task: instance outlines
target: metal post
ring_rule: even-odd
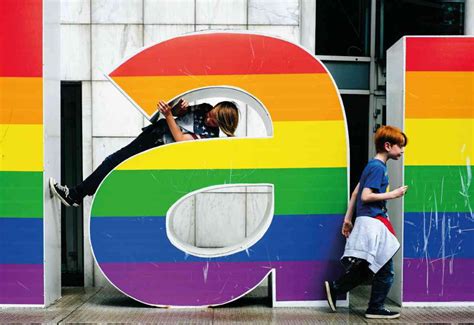
[[[474,0],[465,0],[464,13],[464,35],[474,35]]]
[[[375,93],[377,85],[376,76],[375,54],[376,30],[376,4],[377,0],[371,0],[371,11],[370,34],[370,64],[369,79],[370,77],[369,89],[370,93],[369,98],[369,133],[368,138],[369,142],[368,145],[369,151],[368,149],[369,160],[375,153],[375,149],[373,143],[373,137],[374,135],[373,130],[376,123],[376,119],[374,117],[373,119],[375,107]]]

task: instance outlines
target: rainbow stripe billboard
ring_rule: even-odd
[[[474,98],[474,37],[406,37],[398,43],[393,59],[398,62],[397,68],[401,77],[399,82],[388,84],[389,92],[398,92],[401,100],[398,105],[389,106],[399,117],[409,138],[409,143],[405,150],[404,173],[404,183],[410,187],[403,204],[404,213],[403,232],[403,287],[402,300],[404,304],[468,302],[474,301],[474,229],[472,172]]]
[[[0,252],[0,304],[39,305],[44,304],[43,205],[43,39],[43,1],[20,1],[6,0],[0,2],[0,28],[2,32],[0,39]]]

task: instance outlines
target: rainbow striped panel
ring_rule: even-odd
[[[43,250],[43,105],[42,95],[43,91],[42,68],[42,1],[14,0],[2,0],[0,4],[0,29],[2,33],[0,40],[0,223],[0,305],[23,304],[43,305],[44,301]]]
[[[236,299],[251,290],[273,269],[276,273],[276,301],[304,303],[326,299],[321,284],[324,279],[337,277],[341,270],[339,260],[345,244],[339,232],[347,204],[348,170],[347,133],[342,104],[336,86],[324,66],[313,56],[295,44],[276,38],[254,34],[222,32],[193,34],[172,39],[144,49],[111,72],[109,76],[146,114],[153,115],[158,99],[168,100],[196,88],[219,86],[237,87],[259,99],[268,110],[274,126],[273,138],[241,138],[183,142],[159,147],[133,157],[120,165],[103,181],[95,197],[91,211],[90,235],[94,256],[108,280],[126,294],[139,301],[155,306],[200,306],[219,305]],[[272,223],[261,239],[247,250],[220,257],[206,258],[191,255],[177,248],[170,242],[166,232],[166,215],[169,208],[186,194],[209,186],[229,184],[262,184],[274,184],[275,203]]]
[[[470,37],[406,37],[405,106],[405,129],[410,141],[405,153],[405,183],[411,187],[405,198],[403,285],[403,302],[441,302],[474,301],[474,216],[472,212],[474,192],[471,182],[474,138],[474,55],[474,38]]]

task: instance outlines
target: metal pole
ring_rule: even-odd
[[[474,0],[465,0],[464,13],[464,35],[474,35]]]
[[[377,74],[375,62],[375,56],[376,48],[375,50],[376,32],[376,0],[371,0],[371,10],[370,33],[370,57],[369,88],[370,93],[369,98],[369,123],[368,148],[369,146],[368,155],[368,159],[372,158],[375,153],[375,148],[373,144],[373,135],[374,137],[373,129],[376,123],[376,119],[374,118],[375,102],[376,80],[376,74]]]

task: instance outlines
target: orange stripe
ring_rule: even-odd
[[[228,86],[241,88],[257,98],[265,105],[274,121],[303,121],[326,120],[343,120],[342,108],[336,88],[327,74],[274,74],[269,75],[232,75],[183,77],[179,76],[161,77],[116,77],[112,79],[150,116],[155,112],[157,100],[168,100],[180,94],[196,88],[227,85]]]
[[[432,119],[449,118],[474,118],[474,72],[406,72],[406,118],[428,118]]]
[[[4,77],[0,79],[0,124],[43,124],[42,99],[43,101],[43,85],[42,78],[10,78]]]

